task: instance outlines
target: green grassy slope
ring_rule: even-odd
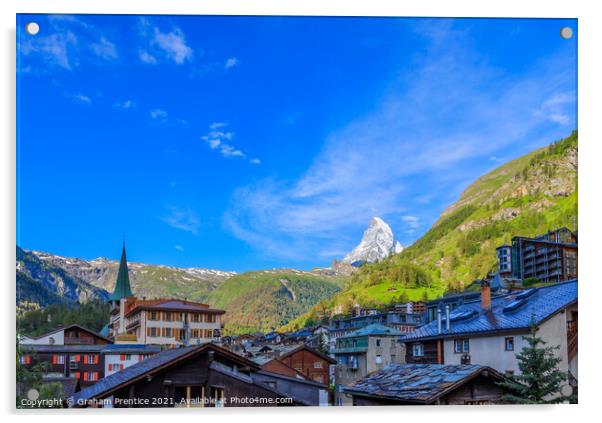
[[[319,275],[308,272],[286,269],[280,270],[249,272],[234,276],[226,280],[206,297],[205,301],[217,308],[223,308],[228,312],[225,316],[225,333],[245,333],[257,331],[268,331],[281,326],[305,312],[322,299],[330,297],[344,286],[344,279],[336,277]]]
[[[363,266],[360,271],[352,276],[346,289],[289,324],[286,328],[293,329],[327,315],[346,314],[354,303],[372,306],[383,305],[409,299],[434,298],[448,291],[459,291],[476,279],[483,277],[490,271],[495,270],[497,261],[495,248],[517,235],[533,236],[561,226],[577,229],[577,164],[578,136],[576,130],[567,138],[507,163],[479,178],[464,191],[458,201],[449,207],[427,233],[399,255],[393,256],[379,263]]]

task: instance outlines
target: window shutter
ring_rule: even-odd
[[[57,364],[58,362],[58,357],[57,355],[53,355],[52,358],[52,362],[53,364]]]
[[[73,374],[74,378],[79,379],[80,379],[80,372],[74,372]]]
[[[125,360],[125,354],[120,354],[120,360],[123,361]]]
[[[143,358],[142,354],[139,354],[138,357],[138,361],[142,361],[143,359]]]
[[[79,354],[75,356],[75,360],[76,362],[80,362],[81,360],[81,354],[80,356]]]
[[[84,381],[87,381],[88,379],[88,373],[86,372],[84,372]]]
[[[84,355],[84,364],[88,364],[88,355]]]
[[[92,380],[98,380],[99,373],[98,372],[94,372],[93,375],[94,379]]]
[[[111,371],[113,370],[113,365],[111,364],[108,365],[108,370]]]
[[[30,359],[31,359],[30,355],[26,355],[25,360],[25,364],[30,364]]]

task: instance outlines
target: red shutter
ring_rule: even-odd
[[[98,380],[99,376],[99,373],[98,372],[94,372],[93,375],[93,380],[96,380],[94,381]]]
[[[57,355],[53,355],[52,358],[52,362],[53,364],[57,364],[58,362],[58,357]]]
[[[142,361],[143,360],[143,356],[144,355],[140,354],[138,356],[138,361]]]
[[[84,355],[84,364],[88,364],[88,355]]]
[[[113,370],[113,365],[111,364],[108,365],[108,370],[111,371]]]
[[[30,359],[31,359],[30,355],[26,355],[25,358],[25,364],[30,364]]]
[[[80,379],[80,372],[74,372],[73,375],[76,379]]]
[[[87,381],[88,379],[88,372],[84,372],[83,374],[84,376],[84,380]]]
[[[81,354],[80,356],[79,354],[75,356],[75,360],[76,362],[80,362],[81,360]]]
[[[99,357],[98,355],[94,355],[94,364],[98,364],[99,362]]]
[[[123,361],[125,360],[125,354],[120,354],[120,360]]]

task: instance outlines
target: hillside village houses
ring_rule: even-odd
[[[539,327],[537,334],[550,346],[559,346],[560,370],[569,372],[573,381],[577,380],[578,279],[556,281],[536,287],[521,287],[522,280],[498,273],[478,282],[478,289],[444,297],[428,302],[412,302],[383,310],[355,308],[352,315],[291,333],[279,332],[259,333],[221,337],[224,311],[186,300],[136,298],[131,291],[124,244],[114,291],[110,298],[110,321],[100,334],[74,324],[38,337],[20,336],[20,362],[27,367],[44,360],[50,366],[44,380],[60,383],[74,406],[122,407],[131,401],[162,395],[169,401],[161,406],[210,407],[251,405],[231,403],[232,396],[260,395],[273,405],[475,404],[499,403],[504,392],[497,382],[519,370],[516,355],[526,344],[522,337],[528,334],[533,323]],[[560,230],[547,233],[545,242],[567,241],[567,232]],[[419,388],[415,390],[404,389],[408,384]],[[571,272],[576,260],[568,264]]]

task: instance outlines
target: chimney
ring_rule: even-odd
[[[491,306],[491,297],[490,282],[486,280],[482,280],[481,283],[481,305],[484,310],[490,310]]]
[[[437,316],[438,330],[438,334],[441,334],[442,330],[442,315],[441,310],[438,306],[437,311]]]
[[[450,329],[450,308],[449,304],[445,306],[446,316],[446,331],[449,331]]]

